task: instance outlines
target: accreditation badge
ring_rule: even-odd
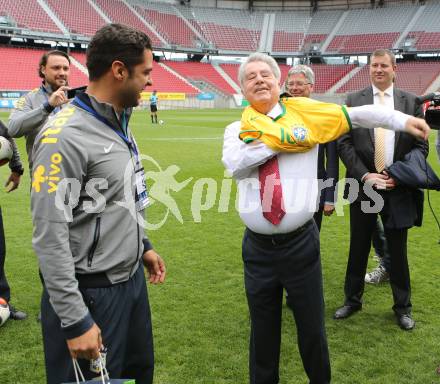
[[[101,366],[104,367],[106,366],[106,364],[107,348],[103,346],[100,352],[100,356],[99,358],[90,360],[90,371],[94,373],[99,374],[101,373]]]
[[[140,169],[136,171],[135,175],[136,185],[136,209],[137,211],[141,211],[145,209],[150,203],[150,200],[148,196],[147,188],[146,184],[144,168],[140,168]]]

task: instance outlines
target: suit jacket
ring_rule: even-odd
[[[361,179],[368,172],[376,172],[374,161],[374,129],[356,129],[338,139],[338,150],[341,158],[347,169],[346,177],[358,180],[360,184],[360,192],[356,201],[371,200],[363,193]],[[423,211],[423,192],[417,189],[406,186],[398,185],[391,191],[380,192],[385,199],[384,214],[384,225],[390,228],[408,228],[414,225],[420,225]],[[394,162],[403,160],[405,155],[413,151],[420,151],[422,155],[426,157],[428,153],[428,144],[404,132],[395,132]],[[394,88],[394,109],[418,117],[423,117],[421,106],[415,103],[416,95]],[[346,104],[350,107],[365,105],[374,103],[373,88],[370,86],[362,90],[348,95]],[[347,186],[344,194],[347,196]]]
[[[440,161],[440,131],[439,129],[436,143],[437,152],[439,161]]]
[[[339,178],[339,159],[337,151],[337,141],[333,141],[328,143],[319,145],[318,156],[318,164],[317,177],[324,181],[328,179],[332,179],[331,187],[326,187],[322,192],[320,196],[320,200],[319,205],[322,208],[326,202],[335,203],[335,194],[336,184]]]
[[[420,151],[412,151],[405,156],[404,161],[397,161],[390,165],[388,172],[399,184],[409,186],[416,188],[431,189],[440,191],[440,180],[430,165]]]

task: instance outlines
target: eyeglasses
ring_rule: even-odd
[[[295,86],[301,88],[307,85],[309,85],[312,83],[298,82],[288,82],[287,85],[289,87],[293,87]]]

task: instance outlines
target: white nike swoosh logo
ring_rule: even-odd
[[[112,148],[114,144],[115,143],[110,143],[112,144],[108,147],[104,147],[104,151],[105,153],[109,153]]]

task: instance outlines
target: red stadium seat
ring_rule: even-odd
[[[424,93],[425,91],[440,74],[440,62],[407,62],[405,63],[398,63],[397,68],[396,86],[405,90],[419,95]],[[340,88],[337,91],[337,93],[343,93],[356,91],[366,87],[371,84],[368,65],[366,65],[351,79]]]
[[[199,93],[199,90],[188,83],[179,78],[156,62],[154,62],[153,65],[152,79],[153,83],[152,87],[148,87],[151,89],[155,89],[159,92],[176,92],[189,94],[194,95]]]
[[[119,23],[131,26],[144,32],[149,36],[151,40],[154,47],[162,47],[164,44],[151,29],[146,26],[141,20],[124,2],[116,0],[94,0],[97,4],[108,17],[112,22]]]
[[[77,0],[73,1],[69,0],[46,0],[47,3],[71,33],[91,36],[101,27],[106,23],[105,21],[90,4],[87,0]]]
[[[46,51],[37,49],[11,48],[0,47],[0,55],[2,58],[2,64],[0,67],[0,89],[7,90],[30,90],[41,85],[41,80],[38,76],[38,64],[41,57]],[[87,84],[88,80],[86,75],[73,65],[71,64],[70,85],[75,87]]]
[[[153,26],[158,33],[165,38],[166,41],[172,45],[176,45],[184,47],[196,47],[198,39],[196,35],[181,18],[173,14],[151,10],[136,5],[135,8],[149,24]]]
[[[237,93],[231,86],[219,73],[210,63],[190,62],[164,61],[163,63],[177,72],[184,77],[193,80],[200,80],[213,85],[222,92],[226,94],[233,94]]]
[[[61,34],[62,32],[36,0],[0,0],[0,16],[5,16],[11,18],[16,22],[18,27],[23,27],[28,29]]]
[[[330,53],[330,52],[347,54],[350,53],[370,53],[376,49],[381,48],[386,48],[391,49],[398,38],[400,34],[396,32],[397,33],[381,33],[369,34],[347,35],[335,36],[332,40],[327,49],[326,52]]]

